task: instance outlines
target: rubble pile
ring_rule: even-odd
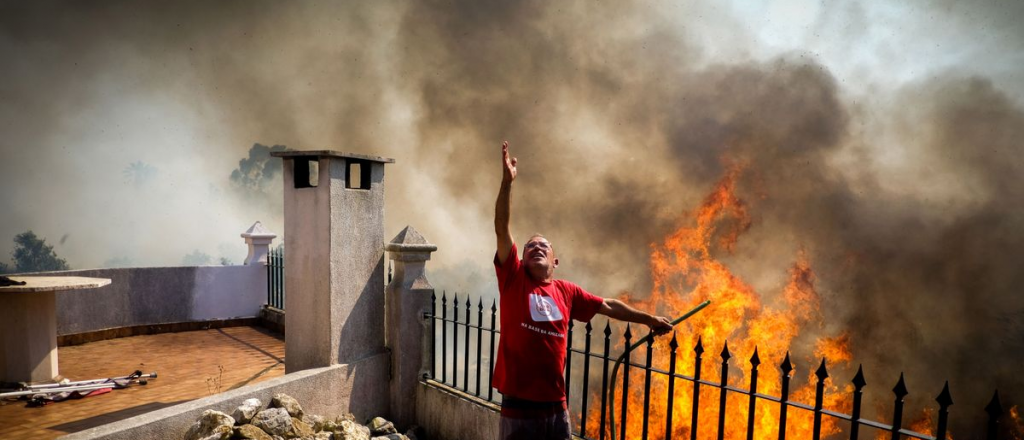
[[[393,423],[381,417],[375,417],[364,425],[355,421],[355,417],[350,414],[344,414],[333,419],[305,413],[297,400],[285,394],[276,394],[266,408],[258,398],[247,399],[229,415],[215,410],[206,410],[200,418],[190,427],[185,436],[185,440],[222,440],[237,439],[260,440],[283,440],[288,439],[311,440],[423,440],[419,428],[413,428],[404,434],[399,434]]]

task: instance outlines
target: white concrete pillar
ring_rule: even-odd
[[[0,293],[0,381],[11,382],[48,382],[58,375],[58,352],[56,342],[56,304],[54,290],[28,293]]]
[[[248,265],[257,264],[268,265],[268,255],[272,241],[277,235],[269,231],[262,225],[260,221],[256,221],[251,227],[241,234],[248,246],[248,254],[243,264]]]
[[[285,307],[287,318],[286,343],[286,373],[338,364],[350,364],[385,352],[384,263],[384,165],[394,159],[330,151],[284,151],[271,154],[283,158],[284,204],[284,226],[288,249],[285,255]]]
[[[391,411],[392,420],[399,426],[408,426],[416,422],[415,400],[417,384],[428,370],[431,349],[429,334],[424,316],[431,308],[431,296],[434,291],[425,274],[425,263],[437,248],[411,227],[407,226],[385,247],[394,263],[394,276],[387,288],[387,344],[392,356]]]

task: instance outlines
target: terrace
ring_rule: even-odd
[[[275,393],[286,393],[300,400],[308,412],[331,416],[350,411],[358,420],[381,415],[403,428],[419,424],[431,439],[494,439],[497,435],[499,394],[488,385],[499,329],[496,325],[497,308],[477,298],[440,296],[426,277],[426,263],[437,248],[409,226],[386,244],[383,228],[384,168],[391,159],[327,151],[293,151],[274,154],[284,160],[286,257],[270,250],[275,235],[257,224],[242,234],[250,248],[243,266],[115,269],[71,271],[62,274],[112,279],[111,285],[91,290],[58,292],[56,308],[62,376],[81,379],[121,375],[137,369],[160,373],[150,384],[36,409],[13,403],[0,407],[0,437],[86,439],[180,438],[205,409],[229,412],[245,398],[257,397],[266,402]],[[622,336],[599,323],[571,333],[566,374],[571,409],[577,417],[573,431],[579,438],[787,438],[867,438],[871,429],[889,438],[944,439],[951,399],[946,389],[939,395],[937,419],[920,430],[902,423],[905,387],[896,385],[888,424],[861,418],[859,396],[865,386],[853,377],[852,407],[846,413],[823,403],[828,362],[823,359],[816,384],[811,384],[812,405],[791,399],[788,357],[767,374],[768,360],[759,371],[781,380],[780,395],[766,394],[757,381],[760,361],[755,350],[746,368],[749,387],[739,387],[729,375],[732,355],[724,341],[698,341],[695,346],[653,344],[626,330]],[[998,424],[1007,417],[996,395],[987,409],[985,438],[1007,438]],[[609,367],[622,352],[626,360],[612,409]],[[723,347],[718,359],[702,358],[705,344]],[[288,320],[282,324],[271,304],[285,309]],[[759,431],[754,419],[766,420],[773,432]],[[637,341],[645,342],[637,352],[621,350]],[[267,328],[284,329],[283,337]],[[666,363],[652,362],[659,354]],[[385,257],[394,269],[385,270]]]
[[[240,326],[203,330],[133,336],[60,347],[60,371],[63,376],[76,379],[96,378],[127,374],[137,369],[158,374],[158,378],[145,386],[134,386],[98,396],[55,403],[43,408],[29,408],[22,402],[8,402],[0,407],[0,438],[21,439],[51,439],[211,395],[283,376],[284,341],[282,336],[259,327]]]

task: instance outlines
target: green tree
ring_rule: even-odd
[[[282,173],[282,161],[276,158],[270,157],[272,152],[288,151],[287,147],[283,145],[266,146],[255,142],[248,152],[248,157],[240,160],[238,168],[232,171],[230,178],[235,187],[250,195],[264,194],[265,190],[275,181],[276,176]]]
[[[53,249],[53,245],[47,245],[45,239],[37,237],[32,230],[14,236],[15,248],[13,252],[14,264],[14,271],[19,273],[24,272],[57,271],[71,269],[65,259],[59,258]]]
[[[211,261],[211,256],[197,249],[192,252],[193,253],[188,254],[183,258],[182,263],[183,266],[201,266],[210,265]]]
[[[106,268],[125,268],[132,267],[135,263],[132,259],[126,256],[119,256],[108,259],[104,262],[103,267]]]

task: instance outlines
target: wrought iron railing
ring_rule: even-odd
[[[268,274],[267,304],[278,309],[284,310],[285,306],[284,260],[284,247],[279,245],[276,249],[272,248],[268,255],[268,262],[267,266]]]
[[[488,312],[489,320],[485,327],[485,310],[482,298],[478,299],[475,326],[471,321],[473,313],[472,304],[467,294],[463,310],[464,321],[460,321],[460,306],[458,294],[454,295],[449,308],[447,295],[443,292],[439,305],[437,295],[432,295],[433,310],[428,316],[434,349],[431,358],[430,378],[451,387],[493,403],[500,403],[500,398],[493,387],[493,375],[494,361],[497,351],[497,335],[501,333],[497,326],[497,303],[493,300]],[[481,371],[486,364],[486,388],[483,388],[484,377]],[[475,370],[474,383],[470,385],[470,369]],[[483,348],[486,344],[488,348],[486,362],[483,357]],[[452,343],[449,357],[449,327]],[[475,351],[475,362],[469,363]],[[471,350],[470,345],[475,345],[475,350]],[[440,343],[436,340],[439,333]],[[462,352],[462,361],[458,359]],[[459,374],[461,370],[461,387]],[[463,329],[460,336],[460,327]]]
[[[692,388],[692,409],[689,422],[689,439],[704,438],[710,434],[699,432],[702,387],[718,389],[718,414],[716,438],[723,439],[729,422],[726,404],[731,395],[746,396],[749,402],[746,417],[746,439],[754,439],[758,400],[778,406],[778,439],[786,440],[790,409],[808,412],[813,418],[812,439],[822,439],[823,420],[826,416],[849,424],[844,433],[833,433],[829,438],[859,439],[863,426],[886,432],[891,440],[906,438],[924,440],[947,439],[950,408],[953,403],[947,383],[935,400],[938,406],[934,435],[913,431],[904,425],[904,399],[908,394],[902,374],[893,391],[895,397],[891,425],[862,418],[863,392],[866,384],[861,367],[853,380],[851,415],[828,409],[823,405],[826,380],[829,376],[824,358],[816,371],[815,397],[813,406],[790,399],[792,364],[788,353],[779,367],[781,372],[780,397],[758,393],[758,370],[761,362],[756,348],[749,362],[749,387],[745,389],[728,385],[731,355],[726,342],[721,353],[721,374],[718,383],[702,378],[703,342],[700,338],[694,348],[694,369],[692,377],[677,370],[678,343],[674,334],[668,345],[670,350],[668,371],[653,367],[654,339],[648,336],[642,349],[646,355],[643,364],[631,361],[634,353],[626,351],[618,399],[616,430],[617,439],[637,438],[650,439],[650,408],[663,403],[651,401],[652,378],[658,375],[667,382],[664,439],[675,439],[677,416],[673,412],[676,386],[685,383]],[[440,299],[432,295],[433,309],[424,317],[429,321],[432,346],[430,376],[432,384],[442,384],[491,403],[500,403],[500,395],[492,387],[493,364],[500,330],[497,326],[497,306],[494,300],[486,313],[483,299],[477,299],[475,309],[468,295],[463,303],[456,294],[450,304],[445,292]],[[565,375],[567,398],[572,408],[579,408],[579,421],[573,425],[573,434],[584,439],[599,440],[610,438],[611,412],[609,395],[610,371],[618,356],[611,356],[613,328],[608,322],[603,329],[603,348],[598,352],[592,352],[593,326],[589,321],[584,327],[583,349],[573,348],[573,322],[569,330]],[[640,368],[644,378],[642,393],[643,406],[640,432],[627,432],[630,398],[634,390],[630,388],[630,370]],[[984,439],[999,439],[999,424],[1004,413],[997,390],[985,410],[988,415]],[[593,361],[600,366],[600,392],[592,392],[591,383]],[[632,332],[628,325],[623,334],[623,347],[631,347]],[[580,395],[571,393],[573,380],[583,380]],[[596,428],[590,424],[590,411],[599,411]],[[583,369],[577,374],[572,370],[581,360]],[[599,404],[590,401],[592,395],[601,399]]]

